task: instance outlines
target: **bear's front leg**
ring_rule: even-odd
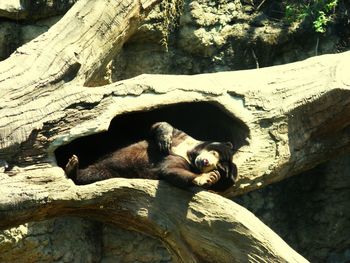
[[[193,184],[202,187],[208,187],[214,184],[219,181],[220,177],[221,177],[219,172],[216,170],[214,170],[207,173],[204,173],[192,180]]]

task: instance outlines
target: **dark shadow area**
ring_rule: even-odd
[[[107,132],[97,134],[80,138],[66,145],[59,147],[55,152],[58,165],[62,167],[66,164],[69,158],[74,154],[79,155],[80,165],[83,166],[90,164],[103,155],[114,150],[146,138],[149,134],[149,130],[152,124],[159,121],[166,121],[178,129],[183,130],[191,136],[199,140],[222,141],[228,141],[232,142],[236,150],[246,143],[246,139],[249,135],[249,130],[242,122],[216,104],[207,102],[199,102],[197,103],[180,103],[148,111],[144,111],[134,112],[115,117],[111,122],[110,126]]]
[[[77,0],[54,0],[50,1],[44,0],[33,1],[29,0],[20,0],[20,4],[22,8],[19,12],[18,19],[24,19],[27,21],[33,21],[38,20],[43,18],[52,17],[52,16],[65,14]]]

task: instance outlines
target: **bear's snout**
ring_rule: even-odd
[[[203,167],[204,166],[208,166],[209,164],[209,163],[208,159],[204,159],[201,161]]]

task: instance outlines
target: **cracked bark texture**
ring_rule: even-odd
[[[142,111],[180,102],[206,101],[218,105],[234,119],[239,121],[249,133],[234,160],[239,168],[239,179],[235,188],[230,189],[225,195],[232,196],[253,190],[308,169],[329,158],[329,153],[336,154],[349,150],[349,78],[346,73],[349,63],[350,53],[320,57],[293,64],[257,70],[197,75],[191,76],[147,75],[106,85],[102,75],[106,66],[136,28],[153,1],[128,2],[100,1],[80,1],[54,26],[46,33],[19,49],[8,59],[0,64],[0,159],[14,167],[9,173],[3,169],[0,205],[1,220],[0,226],[4,228],[31,221],[41,220],[62,215],[86,216],[105,222],[140,231],[163,241],[176,262],[203,262],[205,258],[215,258],[222,262],[270,261],[305,262],[303,258],[291,249],[288,245],[250,213],[227,199],[206,192],[190,193],[175,189],[162,182],[118,179],[77,188],[65,177],[61,168],[56,167],[54,149],[81,137],[107,130],[110,122],[116,116],[131,112]],[[98,9],[101,5],[109,8]],[[176,204],[169,208],[169,203]]]

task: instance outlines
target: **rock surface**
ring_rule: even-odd
[[[6,263],[15,262],[23,263],[52,262],[101,262],[105,263],[112,262],[121,262],[125,263],[142,262],[171,262],[171,258],[169,254],[159,241],[135,232],[119,229],[93,221],[70,217],[64,217],[60,218],[36,223],[30,223],[14,228],[0,232],[0,262]]]
[[[65,13],[77,0],[38,0],[34,1],[26,0],[4,0],[0,2],[0,16],[8,19],[16,21],[21,20],[35,20]]]
[[[7,58],[21,43],[21,26],[15,23],[11,22],[0,22],[0,60],[3,60]]]

